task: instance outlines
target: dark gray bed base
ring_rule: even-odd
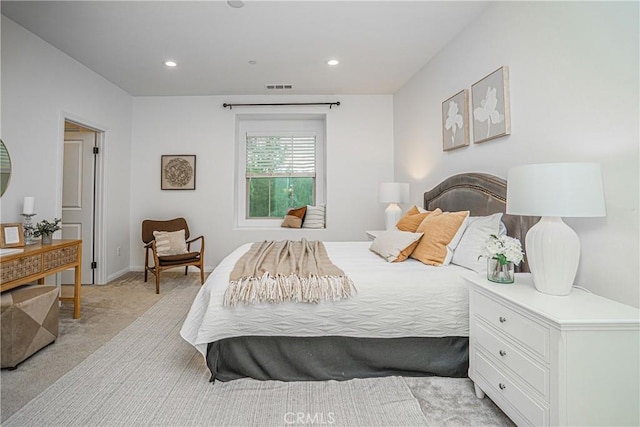
[[[212,374],[211,381],[219,380],[223,382],[246,377],[263,380],[299,381],[340,380],[389,376],[431,376],[466,377],[468,369],[468,337],[421,338],[413,337],[384,339],[378,338],[355,338],[335,336],[315,337],[268,337],[251,336],[225,339],[208,344],[206,361]]]

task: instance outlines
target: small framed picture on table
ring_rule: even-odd
[[[4,223],[0,225],[0,248],[5,248],[24,247],[24,237],[23,228],[21,223]]]

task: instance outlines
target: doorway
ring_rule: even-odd
[[[103,133],[74,122],[66,120],[64,131],[62,204],[62,217],[61,230],[63,239],[82,239],[82,284],[92,284],[99,283],[97,254],[98,240],[97,226],[99,191],[99,184],[98,174],[99,168],[98,159]],[[65,285],[74,283],[74,274],[72,269],[61,273],[60,284]]]

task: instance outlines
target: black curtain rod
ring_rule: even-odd
[[[334,106],[340,106],[340,101],[336,102],[316,103],[245,103],[239,104],[223,103],[223,108],[229,108],[230,110],[234,107],[239,106],[299,106],[322,105],[329,105],[330,110]]]

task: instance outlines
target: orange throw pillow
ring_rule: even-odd
[[[441,266],[445,262],[447,255],[447,246],[451,241],[468,216],[470,211],[452,212],[443,212],[439,209],[437,209],[428,215],[418,227],[416,232],[420,232],[424,233],[422,238],[411,255],[411,257],[429,265]]]
[[[287,213],[287,215],[290,215],[295,216],[303,220],[306,213],[307,207],[303,206],[299,208],[294,208],[290,209]]]
[[[421,223],[431,212],[427,211],[428,212],[421,213],[418,208],[414,205],[411,209],[407,211],[403,217],[397,222],[396,226],[400,231],[416,232],[418,227]]]

